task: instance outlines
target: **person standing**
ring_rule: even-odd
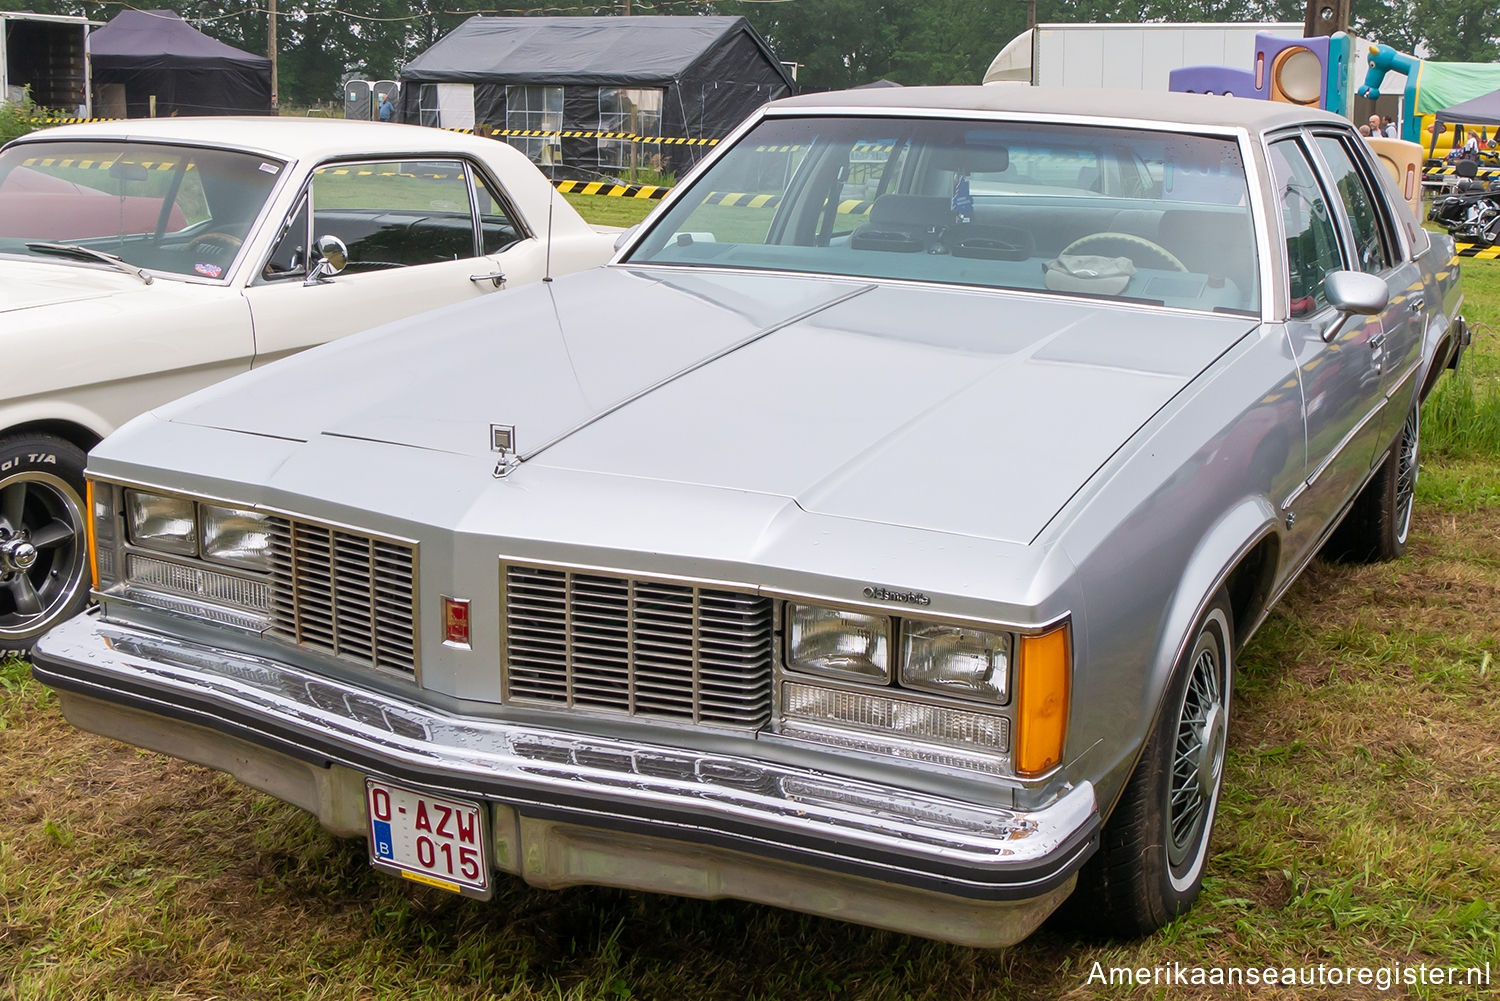
[[[381,122],[390,122],[393,120],[394,108],[387,94],[383,93],[378,95],[379,103],[378,117]]]
[[[1396,124],[1390,116],[1385,116],[1383,119],[1384,124],[1382,133],[1385,137],[1392,138],[1397,138],[1397,132]]]

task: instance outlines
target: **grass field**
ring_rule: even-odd
[[[736,902],[702,902],[590,888],[549,893],[504,878],[495,901],[480,905],[372,872],[359,841],[336,841],[303,814],[206,770],[74,731],[18,659],[0,667],[0,996],[16,998],[445,999],[837,999],[1480,998],[1485,988],[1422,985],[1286,988],[1163,986],[1140,990],[1090,979],[1112,967],[1389,967],[1395,963],[1487,967],[1500,986],[1500,501],[1500,262],[1464,265],[1476,338],[1465,376],[1442,387],[1428,406],[1418,512],[1408,555],[1394,564],[1359,567],[1314,563],[1242,656],[1226,787],[1203,895],[1194,911],[1152,938],[1124,943],[1085,941],[1049,927],[1014,949],[985,953]],[[634,206],[629,199],[595,199],[610,210]],[[626,224],[584,205],[592,220]]]

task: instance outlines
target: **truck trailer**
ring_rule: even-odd
[[[85,17],[0,11],[0,99],[17,104],[24,103],[27,97],[37,106],[81,118],[91,117],[92,113],[88,42],[91,21]]]
[[[1302,23],[1269,22],[1261,23],[1197,23],[1041,24],[1018,35],[999,52],[983,78],[983,83],[1018,82],[1041,86],[1135,89],[1153,91],[1168,91],[1168,76],[1172,69],[1196,65],[1248,66],[1253,55],[1256,35],[1263,32],[1292,37],[1303,37]]]

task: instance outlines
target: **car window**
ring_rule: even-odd
[[[17,144],[0,153],[0,253],[38,254],[28,243],[74,244],[118,256],[130,264],[160,272],[221,278],[233,262],[276,183],[284,164],[260,156],[221,150],[121,141],[74,141]]]
[[[439,160],[333,163],[316,169],[312,180],[313,232],[315,240],[330,235],[341,239],[348,249],[348,272],[353,273],[471,258],[478,254],[467,175],[462,162]]]
[[[916,280],[1130,299],[1177,307],[1257,313],[1259,304],[1256,240],[1248,209],[1248,185],[1237,141],[1228,138],[1098,126],[886,117],[766,119],[711,165],[654,224],[627,260],[685,266],[738,267]],[[1146,165],[1160,164],[1160,177]]]
[[[1324,284],[1327,273],[1343,267],[1334,223],[1313,169],[1302,146],[1296,140],[1284,140],[1270,144],[1270,163],[1276,199],[1280,206],[1285,231],[1290,291],[1290,312],[1292,316],[1306,316],[1316,312],[1327,304]]]
[[[1329,171],[1353,231],[1355,255],[1360,270],[1374,274],[1382,273],[1392,267],[1393,261],[1387,229],[1382,223],[1376,197],[1357,168],[1343,142],[1334,136],[1319,135],[1313,139]]]
[[[497,195],[488,182],[476,172],[474,176],[474,189],[477,201],[482,240],[482,252],[487,255],[501,252],[526,236],[513,221],[502,198]]]
[[[305,277],[307,270],[308,200],[304,195],[287,221],[283,223],[279,236],[263,269],[263,279],[274,280],[296,277]]]

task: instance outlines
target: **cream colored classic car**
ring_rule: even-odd
[[[70,126],[27,135],[0,151],[0,351],[7,379],[0,405],[0,649],[24,648],[42,631],[81,608],[87,594],[82,526],[84,452],[125,420],[159,404],[275,358],[399,317],[541,278],[603,263],[612,251],[613,235],[590,228],[525,157],[501,142],[419,127],[321,120],[200,118]]]

